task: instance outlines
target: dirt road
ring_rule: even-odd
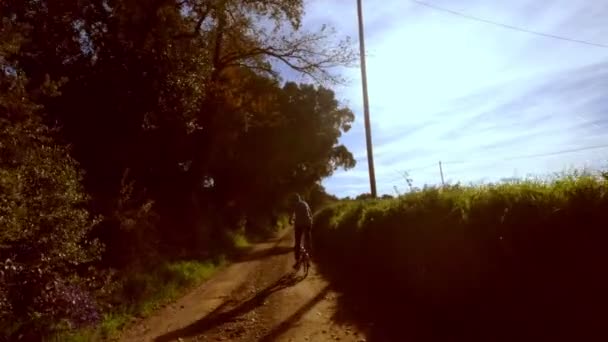
[[[293,241],[293,232],[288,230],[275,239],[255,246],[243,259],[229,266],[203,285],[195,289],[176,302],[130,328],[123,334],[121,341],[311,341],[366,341],[366,336],[356,327],[338,323],[340,314],[337,303],[337,294],[330,287],[327,281],[318,274],[315,267],[311,267],[308,277],[304,278],[302,271],[294,273],[292,269],[293,261],[292,245]]]

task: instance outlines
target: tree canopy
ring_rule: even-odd
[[[90,269],[120,268],[181,250],[215,249],[222,231],[237,229],[243,221],[247,230],[271,226],[286,209],[285,200],[292,191],[311,194],[317,204],[331,199],[318,183],[339,168],[352,168],[356,163],[347,148],[338,142],[342,133],[348,131],[355,117],[351,111],[339,103],[330,87],[341,79],[331,68],[353,63],[355,55],[348,39],[341,40],[325,25],[315,32],[305,32],[301,26],[304,5],[302,0],[8,0],[0,2],[0,226],[0,266],[7,270],[0,279],[0,314],[3,318],[15,316],[22,326],[2,330],[55,329],[59,318],[75,323],[97,318],[90,295],[55,303],[44,301],[59,290],[67,299],[95,288],[82,285]],[[314,80],[317,84],[283,82],[278,71],[281,64]],[[69,309],[78,304],[81,311]]]

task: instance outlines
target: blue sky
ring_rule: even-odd
[[[408,171],[416,186],[440,183],[438,160],[443,161],[446,182],[464,182],[495,181],[502,178],[549,174],[577,167],[599,168],[608,165],[608,148],[604,148],[529,158],[515,158],[608,144],[608,49],[548,38],[503,28],[436,11],[407,0],[364,1],[364,16],[371,118],[378,193],[394,193],[395,185],[401,192],[407,189],[402,173]],[[432,4],[486,19],[535,31],[608,45],[608,7],[595,0],[513,0],[507,1],[427,0]],[[338,98],[355,112],[357,118],[353,129],[343,136],[342,141],[354,154],[359,163],[356,168],[345,172],[339,171],[323,182],[327,190],[340,196],[355,195],[369,191],[361,92],[360,69],[350,68],[341,71],[351,82],[336,89]],[[331,25],[342,35],[357,38],[356,0],[308,0],[304,28],[313,29],[324,23]]]

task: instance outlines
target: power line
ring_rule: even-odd
[[[578,148],[558,151],[554,152],[550,152],[539,154],[526,155],[507,158],[504,160],[511,160],[524,159],[541,157],[557,155],[561,155],[562,154],[578,152],[588,150],[600,149],[604,148],[608,148],[608,144],[603,144],[605,145],[597,145]]]
[[[608,144],[604,144],[600,145],[596,145],[577,148],[563,150],[551,152],[542,153],[516,156],[504,158],[500,159],[503,161],[507,161],[524,159],[535,158],[550,156],[572,153],[589,150],[608,148]],[[458,164],[469,163],[492,162],[497,160],[481,160],[483,161],[475,160],[469,161],[457,160],[452,161],[444,161],[443,164]]]
[[[564,37],[546,33],[531,30],[507,24],[501,23],[486,19],[470,15],[464,13],[449,9],[425,2],[417,0],[409,0],[414,3],[423,6],[439,11],[462,17],[467,19],[476,21],[517,31],[521,32],[545,37],[560,40],[593,46],[603,48],[608,48],[608,45],[582,40]]]
[[[524,159],[535,158],[558,155],[583,151],[590,150],[608,148],[608,144],[604,144],[602,145],[596,145],[577,148],[543,153],[524,155],[502,158],[501,161],[508,161]],[[496,162],[496,160],[473,160],[469,161],[459,160],[454,160],[452,161],[442,161],[442,164],[448,164],[452,165],[457,164],[477,164],[485,162]],[[433,167],[437,167],[437,164],[434,163],[429,165],[410,169],[407,170],[408,173],[413,171],[417,171],[427,169]],[[396,181],[405,179],[403,175],[399,176],[401,177],[393,178],[382,183],[392,183]]]
[[[601,149],[608,148],[608,144],[603,144],[601,145],[595,145],[583,147],[550,152],[534,154],[514,156],[500,159],[500,161],[508,161],[551,156],[579,152],[589,150]],[[489,159],[485,160],[472,160],[468,161],[462,160],[442,161],[442,165],[450,164],[448,165],[461,164],[477,164],[487,162],[497,162],[497,160],[492,160]],[[413,168],[405,169],[405,172],[409,173],[437,167],[436,163],[435,163]],[[405,174],[400,174],[400,176],[382,182],[383,184],[396,182],[397,181],[405,181]],[[399,173],[404,171],[395,171]]]

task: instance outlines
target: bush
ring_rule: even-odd
[[[131,270],[125,273],[124,277],[120,282],[121,286],[113,292],[113,301],[118,304],[111,310],[106,312],[101,323],[97,326],[87,329],[78,330],[56,335],[53,340],[60,341],[93,341],[113,339],[121,329],[136,317],[145,317],[163,305],[177,299],[184,291],[211,277],[223,262],[219,260],[215,262],[207,261],[187,260],[189,261],[164,262],[149,269]]]
[[[339,271],[335,277],[366,284],[376,290],[378,303],[398,321],[406,307],[429,323],[434,332],[471,337],[484,332],[528,339],[536,333],[558,334],[570,329],[578,334],[590,333],[599,327],[601,319],[596,314],[606,302],[607,279],[600,271],[608,257],[606,223],[608,216],[608,190],[605,182],[590,176],[575,175],[548,182],[536,181],[468,187],[455,186],[444,189],[430,188],[394,199],[367,201],[343,202],[318,213],[315,219],[314,240],[323,264]]]
[[[0,96],[0,119],[0,154],[2,161],[0,169],[0,264],[0,320],[20,323],[1,327],[7,334],[17,330],[33,333],[92,323],[98,319],[95,301],[90,296],[84,282],[76,273],[81,266],[98,258],[101,247],[95,240],[88,239],[89,230],[97,221],[91,217],[85,207],[87,198],[80,184],[81,176],[77,165],[65,148],[56,145],[52,139],[50,130],[40,122],[36,107],[23,96],[23,85],[18,77],[11,79],[4,77],[2,81],[2,89],[9,90]]]

